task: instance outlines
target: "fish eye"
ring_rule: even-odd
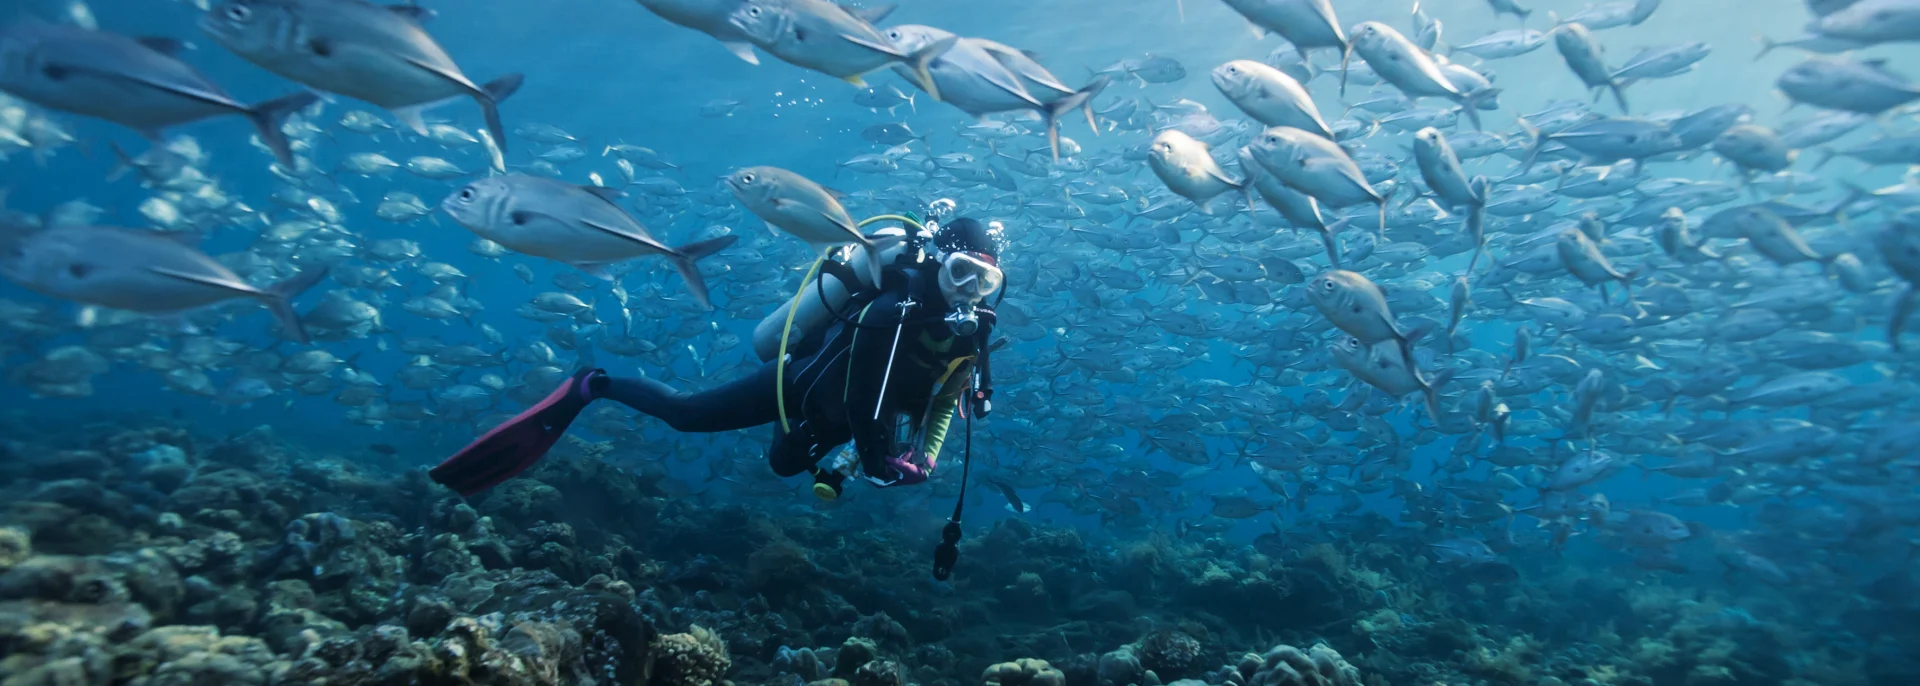
[[[745,184],[750,184],[754,182],[755,178],[754,174],[749,173],[741,176],[741,182]]]
[[[758,6],[749,6],[748,13],[750,17],[758,17],[761,15],[762,11]]]
[[[233,4],[228,7],[226,11],[227,16],[232,20],[242,22],[247,21],[251,16],[251,9],[245,5],[239,4]]]
[[[459,193],[459,199],[465,201],[473,200],[475,196],[475,191],[470,187],[462,189]]]

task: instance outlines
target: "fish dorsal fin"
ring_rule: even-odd
[[[437,13],[427,8],[412,4],[408,5],[393,5],[386,8],[393,13],[410,19],[417,23],[424,23],[434,18]]]
[[[614,203],[625,196],[624,192],[617,189],[601,186],[583,185],[577,187],[584,191],[610,203]]]
[[[1892,71],[1887,66],[1887,58],[1874,58],[1872,59],[1861,60],[1860,63],[1872,70],[1890,79],[1904,83],[1907,81],[1906,77]]]
[[[881,5],[864,8],[855,7],[847,5],[839,5],[849,14],[871,24],[876,24],[883,21],[899,6],[893,2]]]
[[[144,36],[133,38],[140,44],[150,49],[171,57],[178,57],[180,53],[191,48],[190,44],[176,38],[161,36]]]

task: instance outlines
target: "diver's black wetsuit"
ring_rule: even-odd
[[[783,477],[801,474],[834,449],[852,439],[867,475],[881,477],[891,472],[885,461],[909,447],[936,455],[970,369],[968,360],[991,333],[986,321],[973,336],[957,336],[942,318],[948,309],[937,284],[937,264],[904,267],[889,275],[887,286],[875,296],[858,296],[841,310],[861,327],[837,321],[793,347],[794,356],[787,364],[784,397],[791,434],[778,426],[778,362],[767,363],[750,375],[704,391],[686,392],[649,378],[612,378],[594,393],[658,418],[681,432],[719,432],[775,423],[775,436],[768,458],[775,473]],[[927,438],[919,445],[904,445],[896,440],[896,424],[903,416],[914,427],[924,426]],[[902,321],[901,303],[909,299],[918,304],[905,312],[897,354],[892,353],[896,324]],[[909,270],[920,270],[919,278],[905,278]],[[875,406],[884,401],[876,420]],[[891,354],[893,373],[887,374]]]

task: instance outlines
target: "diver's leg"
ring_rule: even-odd
[[[604,387],[596,386],[594,395],[624,404],[640,412],[661,419],[677,431],[706,433],[736,430],[770,423],[779,419],[776,404],[778,370],[776,364],[765,364],[748,376],[699,392],[682,391],[662,382],[644,377],[608,378]]]

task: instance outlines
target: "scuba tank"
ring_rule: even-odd
[[[833,312],[843,307],[855,291],[871,291],[879,288],[880,284],[870,283],[871,277],[865,270],[851,270],[859,282],[851,289],[832,272],[822,269],[817,278],[823,282],[819,285],[806,284],[798,300],[798,310],[794,313],[790,343],[804,340],[825,329],[835,320]],[[755,326],[752,339],[755,352],[761,362],[773,362],[779,355],[782,335],[787,323],[789,310],[797,300],[787,299]],[[881,260],[882,264],[893,264],[909,247],[910,240],[882,240]],[[871,234],[876,237],[905,237],[908,231],[902,226],[888,226]],[[866,259],[864,247],[855,247],[847,260],[849,264],[863,264]],[[930,238],[930,233],[922,232],[923,240]],[[823,290],[827,301],[820,300]]]

